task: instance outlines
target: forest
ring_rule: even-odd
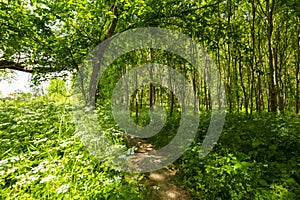
[[[0,82],[20,79],[15,72],[32,75],[30,86],[35,92],[15,92],[9,97],[0,97],[0,199],[163,199],[236,199],[297,200],[300,195],[300,30],[300,1],[296,0],[181,0],[13,0],[0,0]],[[39,86],[47,80],[49,84],[43,93],[37,92]]]

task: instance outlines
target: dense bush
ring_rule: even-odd
[[[139,182],[144,176],[118,172],[103,164],[91,156],[79,139],[74,134],[75,128],[71,121],[71,105],[53,103],[39,100],[34,100],[29,102],[15,101],[0,102],[0,141],[1,145],[0,150],[0,199],[142,199],[146,189]]]
[[[0,109],[0,199],[147,199],[150,190],[145,183],[145,174],[131,174],[117,171],[100,162],[89,153],[76,135],[74,126],[72,122],[72,107],[68,104],[35,99],[28,102],[20,101],[11,101],[1,102]],[[210,121],[209,114],[201,115],[198,135],[192,145],[187,150],[184,155],[171,166],[179,171],[178,184],[184,186],[193,199],[297,199],[300,195],[300,154],[299,150],[300,140],[299,136],[300,128],[299,117],[292,114],[280,115],[264,114],[251,116],[242,114],[232,113],[227,115],[225,126],[218,143],[210,154],[201,160],[198,155],[199,150]],[[109,133],[110,139],[121,144],[125,143],[123,135],[114,122],[112,113],[103,107],[99,107],[98,112],[100,125]],[[168,117],[166,125],[159,134],[149,139],[157,148],[161,148],[173,139],[177,130],[180,116],[176,114],[172,117]],[[138,122],[147,124],[149,117],[145,114]]]
[[[223,132],[218,143],[214,149],[208,156],[203,159],[198,158],[202,137],[208,126],[209,121],[201,124],[203,132],[198,135],[198,140],[186,152],[177,163],[176,167],[181,170],[181,178],[187,189],[191,191],[194,199],[297,199],[300,195],[300,154],[299,150],[300,142],[300,126],[299,117],[294,115],[285,115],[277,116],[269,114],[257,115],[249,116],[241,114],[228,114]]]

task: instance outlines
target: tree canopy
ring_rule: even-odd
[[[0,0],[0,199],[186,199],[231,199],[235,200],[244,199],[264,200],[279,199],[298,200],[300,195],[300,122],[300,0],[72,0]],[[29,85],[30,93],[16,89],[8,95],[6,85],[10,80],[17,79],[20,83],[25,73],[33,77]],[[109,54],[114,60],[102,68],[101,55],[105,58],[107,52],[92,55],[99,46],[108,49],[113,45],[113,55]],[[165,32],[176,32],[178,37],[159,37]],[[165,48],[173,45],[185,53],[176,55],[172,48]],[[152,45],[152,41],[166,44],[166,46]],[[161,34],[154,38],[149,30]],[[204,59],[199,62],[192,62],[194,57]],[[124,41],[117,39],[129,33]],[[133,42],[138,48],[127,48]],[[182,35],[192,40],[179,40]],[[116,48],[114,41],[123,41]],[[199,45],[206,51],[199,54]],[[44,79],[50,83],[45,90]]]
[[[0,43],[0,69],[10,69],[33,73],[38,77],[51,72],[59,72],[63,71],[76,72],[84,59],[97,45],[116,34],[133,28],[153,26],[167,28],[185,33],[201,44],[213,58],[220,70],[226,89],[229,109],[238,110],[245,109],[246,112],[261,111],[267,108],[270,112],[282,111],[293,106],[298,113],[300,109],[299,95],[300,31],[300,3],[296,0],[283,1],[273,0],[264,1],[258,0],[249,1],[233,0],[227,1],[217,0],[197,1],[151,0],[119,0],[115,1],[87,0],[64,0],[60,1],[44,0],[29,0],[7,1],[3,0],[0,4],[1,8],[0,15],[1,38]],[[196,84],[198,95],[205,90],[202,78],[197,77],[193,80]],[[203,103],[208,107],[209,102],[207,96]],[[191,76],[191,72],[186,74]]]

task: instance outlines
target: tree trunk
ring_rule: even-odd
[[[112,37],[117,25],[119,17],[118,6],[118,2],[115,2],[111,9],[113,13],[116,17],[112,19],[106,32],[105,31],[104,41],[99,41],[98,45],[99,44],[102,43],[102,44],[101,48],[98,49],[97,54],[99,55],[93,55],[97,58],[102,58],[104,52],[110,41],[108,39]],[[96,59],[97,60],[93,60],[93,67],[90,81],[89,86],[89,92],[88,96],[89,99],[86,100],[86,103],[90,106],[95,107],[96,105],[96,99],[98,98],[97,93],[97,88],[100,82],[96,83],[95,82],[96,79],[97,81],[100,70],[100,66],[98,60]]]
[[[256,1],[252,0],[252,21],[251,32],[252,44],[251,61],[251,80],[250,97],[250,114],[252,114],[253,110],[253,98],[254,88],[255,80],[254,65],[256,65],[255,48],[255,27],[256,11],[255,2]]]
[[[260,30],[258,30],[258,47],[258,61],[257,66],[259,66],[259,68],[257,72],[258,80],[257,97],[257,108],[258,112],[261,112],[264,108],[264,102],[262,88],[261,77],[263,73],[262,70],[262,62],[261,45],[261,37]]]
[[[299,74],[300,66],[300,19],[298,16],[297,18],[297,27],[298,31],[297,40],[298,38],[297,45],[297,51],[298,57],[297,55],[296,74],[296,113],[299,114],[300,108],[299,90],[299,86],[300,78]]]
[[[184,79],[183,81],[183,88],[181,89],[182,95],[182,100],[181,104],[182,108],[182,113],[185,113],[186,109],[185,101],[186,93],[186,87]],[[183,77],[185,80],[186,74],[186,67],[185,65],[187,64],[183,64],[184,68],[184,70],[185,76]]]
[[[196,77],[196,72],[195,70],[197,69],[193,69],[193,81],[192,79],[193,85],[194,98],[193,102],[194,106],[194,114],[198,113],[197,112],[197,108],[198,110],[197,105],[197,92]]]
[[[228,94],[229,111],[232,111],[232,102],[231,79],[231,69],[230,71],[231,65],[231,35],[229,35],[229,40],[227,44],[228,57],[227,60],[227,86]],[[229,4],[227,10],[228,8],[228,18],[227,22],[228,28],[228,33],[231,34],[231,17],[232,13],[231,8],[232,10],[231,0],[229,0],[228,3]]]
[[[275,113],[277,112],[277,107],[276,80],[276,65],[274,57],[273,35],[274,29],[274,7],[275,5],[274,0],[271,2],[271,6],[270,4],[270,0],[266,0],[267,9],[268,27],[268,49],[269,57],[268,55],[269,65],[269,98],[270,104],[269,111]]]
[[[247,93],[243,80],[242,65],[241,57],[241,53],[239,50],[239,69],[240,81],[242,89],[244,96],[242,103],[243,102],[244,102],[244,106],[245,106],[246,113],[248,113],[248,97]]]
[[[153,87],[155,87],[151,82],[150,85],[150,90],[149,95],[150,97],[149,102],[150,106],[150,110],[153,111],[154,107],[153,107],[155,103],[155,88]],[[152,83],[153,79],[153,69],[152,64],[149,69],[150,75],[150,80]],[[152,53],[150,48],[149,50],[149,56],[148,54],[149,62],[150,62],[152,58]]]
[[[139,97],[140,103],[140,109],[144,108],[143,107],[143,100],[144,94],[144,90],[142,87],[140,94],[140,99]]]
[[[122,68],[122,73],[123,81],[125,84],[125,89],[126,93],[125,98],[125,110],[128,110],[130,102],[128,88],[128,82],[125,77],[126,71],[126,66],[125,64]]]
[[[170,117],[172,117],[174,108],[174,102],[175,100],[174,95],[172,91],[173,87],[172,86],[171,71],[168,67],[169,81],[169,86],[168,86],[170,90],[169,100],[170,104],[170,112],[169,110]]]
[[[135,115],[137,123],[139,119],[139,100],[138,96],[139,98],[139,93],[137,89],[135,99]],[[136,71],[135,76],[136,74],[135,79],[136,88],[138,88],[138,75],[136,67],[135,69],[135,73]]]

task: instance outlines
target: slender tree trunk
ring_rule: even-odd
[[[196,74],[195,70],[197,69],[193,69],[193,81],[192,79],[193,85],[194,98],[193,102],[194,106],[194,114],[198,113],[197,112],[197,108],[198,110],[197,105],[197,89],[196,78]]]
[[[261,67],[262,62],[261,45],[261,39],[260,28],[258,31],[258,61],[257,66],[259,66],[259,68],[257,72],[258,80],[257,98],[257,108],[258,112],[261,112],[264,108],[264,101],[262,89],[261,77],[262,73],[262,65]]]
[[[236,93],[236,105],[235,105],[237,112],[239,112],[240,96],[239,94],[238,83],[239,85],[238,80],[238,75],[239,77],[238,73],[238,69],[237,66],[238,58],[236,57],[235,56],[234,65],[235,81],[236,87],[236,91],[235,89]],[[235,50],[235,54],[237,55],[237,53]]]
[[[255,0],[252,0],[252,21],[251,32],[252,44],[251,61],[251,78],[250,99],[250,114],[252,114],[253,110],[253,100],[254,88],[255,80],[254,65],[256,65],[255,52],[255,25],[256,13]]]
[[[122,73],[123,81],[125,84],[125,89],[126,93],[125,98],[125,110],[128,110],[130,102],[129,94],[128,89],[128,82],[125,77],[126,71],[126,66],[125,64],[122,68]]]
[[[299,73],[300,69],[300,17],[297,17],[297,27],[298,31],[297,38],[298,39],[297,44],[297,51],[298,57],[297,55],[296,74],[296,113],[299,114],[300,110],[300,106],[299,91],[299,87],[300,77]]]
[[[136,91],[135,104],[135,114],[136,120],[138,123],[139,117],[139,97],[138,99],[139,95],[138,90]],[[138,88],[138,74],[136,69],[136,73],[135,80],[136,88]]]
[[[277,107],[276,80],[276,65],[274,57],[274,47],[273,42],[274,22],[274,7],[275,5],[274,0],[271,2],[271,6],[270,4],[270,0],[266,0],[267,9],[268,27],[268,48],[269,58],[268,56],[269,62],[269,98],[270,104],[269,111],[275,113],[277,112]]]
[[[228,94],[229,111],[232,111],[232,102],[231,79],[231,69],[230,71],[231,65],[231,36],[229,36],[229,40],[227,46],[228,55],[227,66],[227,86]],[[232,8],[232,4],[231,0],[229,0],[228,3],[228,18],[227,22],[228,28],[228,33],[232,34],[231,33],[231,22]]]
[[[185,113],[186,109],[185,101],[186,93],[186,88],[185,81],[183,81],[183,85],[184,83],[182,90],[181,88],[182,96],[182,103],[181,101],[182,107],[182,113]],[[184,66],[184,72],[185,74],[184,79],[186,76],[186,64],[182,65]]]
[[[169,86],[168,86],[170,90],[169,100],[170,104],[170,109],[169,113],[172,118],[173,113],[175,100],[173,92],[172,93],[173,88],[172,83],[171,71],[168,67],[169,81]]]
[[[220,49],[219,42],[220,44],[220,39],[218,40],[217,51],[217,56],[218,68],[220,74],[221,72],[221,64],[220,53]],[[208,89],[208,101],[209,109],[212,110],[211,94],[211,91],[209,86]],[[210,72],[211,68],[212,67],[208,66],[210,68],[207,68],[207,76],[210,77],[211,77]],[[221,103],[220,101],[220,97],[218,94],[218,104],[220,107]],[[220,85],[221,87],[221,81],[222,81],[220,77],[219,87]],[[214,80],[208,79],[208,81],[212,81]]]
[[[203,88],[204,86],[204,90],[205,102],[205,106],[207,112],[209,109],[209,105],[208,94],[207,85],[205,81],[204,80]],[[205,73],[204,78],[206,75]]]
[[[283,81],[281,76],[285,75],[281,72],[286,71],[286,61],[288,45],[289,36],[288,33],[289,31],[287,22],[289,18],[284,18],[283,22],[282,22],[284,26],[282,29],[286,31],[277,31],[277,51],[278,59],[276,60],[278,67],[278,71],[276,75],[277,86],[278,90],[278,104],[280,113],[284,114],[285,104],[285,91],[286,86]],[[285,17],[288,17],[288,13],[286,11],[285,13]]]
[[[153,111],[154,107],[153,107],[155,103],[155,88],[153,84],[151,82],[150,84],[150,93],[149,91],[150,95],[149,93],[150,97],[149,102],[150,106],[150,110]],[[153,68],[151,64],[149,71],[150,73],[150,80],[153,81]],[[149,50],[149,54],[148,59],[149,57],[149,62],[150,62],[152,58],[152,53],[150,48]]]
[[[144,94],[144,90],[142,87],[141,91],[140,96],[139,100],[140,98],[140,109],[144,108],[143,107],[143,98]]]
[[[241,53],[239,50],[239,67],[240,81],[242,89],[244,96],[243,100],[246,112],[247,114],[248,112],[248,97],[246,89],[243,81],[244,81],[243,77],[242,68]]]
[[[159,92],[160,96],[160,105],[163,106],[163,97],[164,91],[162,87],[160,89],[160,94]]]

